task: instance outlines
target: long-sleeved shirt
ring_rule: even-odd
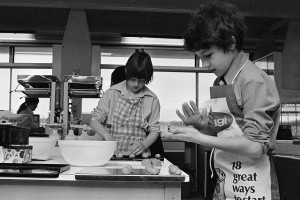
[[[18,114],[25,114],[29,116],[27,118],[23,118],[25,119],[17,125],[20,126],[34,128],[35,126],[33,120],[34,113],[33,112],[28,106],[27,108],[23,110]]]
[[[103,124],[111,124],[112,120],[113,113],[116,105],[117,100],[122,94],[126,97],[130,97],[130,96],[126,88],[126,81],[121,82],[121,83],[114,85],[106,91],[104,93],[100,100],[99,99],[98,106],[92,112],[92,117],[98,121]],[[150,90],[145,86],[142,91],[137,94],[136,98],[143,98],[143,119],[144,123],[143,128],[148,132],[154,131],[159,132],[160,103],[156,95]]]
[[[280,99],[275,82],[262,70],[253,63],[248,61],[243,69],[238,73],[244,63],[248,60],[248,56],[242,50],[235,58],[230,68],[224,77],[227,84],[232,84],[234,85],[234,89],[238,104],[243,112],[244,116],[244,125],[242,129],[244,136],[250,140],[260,142],[263,147],[264,153],[276,148],[276,138],[279,125],[280,113]],[[237,77],[235,77],[237,73]],[[234,83],[232,83],[234,79]]]

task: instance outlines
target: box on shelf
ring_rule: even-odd
[[[29,143],[29,135],[30,129],[28,128],[15,126],[9,125],[0,125],[0,146],[4,146],[5,147],[11,145],[28,145]]]

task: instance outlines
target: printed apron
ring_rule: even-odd
[[[216,187],[213,196],[213,200],[273,200],[278,198],[272,198],[271,189],[271,171],[273,171],[273,167],[270,162],[268,154],[264,154],[261,158],[255,159],[214,149],[214,167],[218,177]],[[213,118],[213,123],[216,129],[218,137],[232,137],[241,136],[244,134],[240,128],[243,126],[243,114],[238,105],[234,92],[233,81],[231,85],[215,86],[210,88],[211,96],[210,105]]]
[[[119,153],[123,155],[130,155],[130,150],[131,144],[136,141],[143,141],[144,138],[146,138],[146,131],[142,128],[143,122],[143,98],[136,99],[128,98],[121,95],[120,96],[117,101],[116,106],[112,118],[112,126],[110,130],[112,136],[117,142],[117,147],[115,153],[115,155]],[[149,151],[148,149],[144,151]]]

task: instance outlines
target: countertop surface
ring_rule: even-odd
[[[102,166],[96,167],[75,166],[71,166],[69,170],[63,172],[56,178],[46,178],[10,177],[0,177],[0,179],[15,179],[38,180],[42,180],[65,181],[86,181],[90,180],[105,181],[134,181],[138,182],[141,181],[164,182],[189,182],[189,175],[182,171],[181,175],[170,174],[168,166],[173,164],[166,159],[163,160],[160,169],[160,173],[157,175],[152,175],[145,170],[145,166],[141,166],[141,161],[122,161],[112,160]],[[45,161],[41,161],[33,160],[30,164],[68,164],[61,155],[59,147],[55,147],[49,159]],[[126,165],[130,165],[133,169],[133,173],[127,175],[120,173],[121,169],[125,167]]]

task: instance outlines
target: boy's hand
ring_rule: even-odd
[[[178,115],[185,125],[191,125],[195,127],[196,129],[200,131],[207,128],[209,124],[209,118],[207,115],[207,109],[203,109],[201,113],[199,109],[193,101],[189,101],[190,105],[189,104],[185,102],[182,106],[182,110],[183,114],[178,110],[176,110],[177,115]]]
[[[167,132],[162,134],[162,137],[166,138],[179,140],[189,142],[195,142],[196,138],[200,139],[198,138],[204,135],[200,132],[198,130],[192,127],[176,127],[171,130],[171,132]]]

